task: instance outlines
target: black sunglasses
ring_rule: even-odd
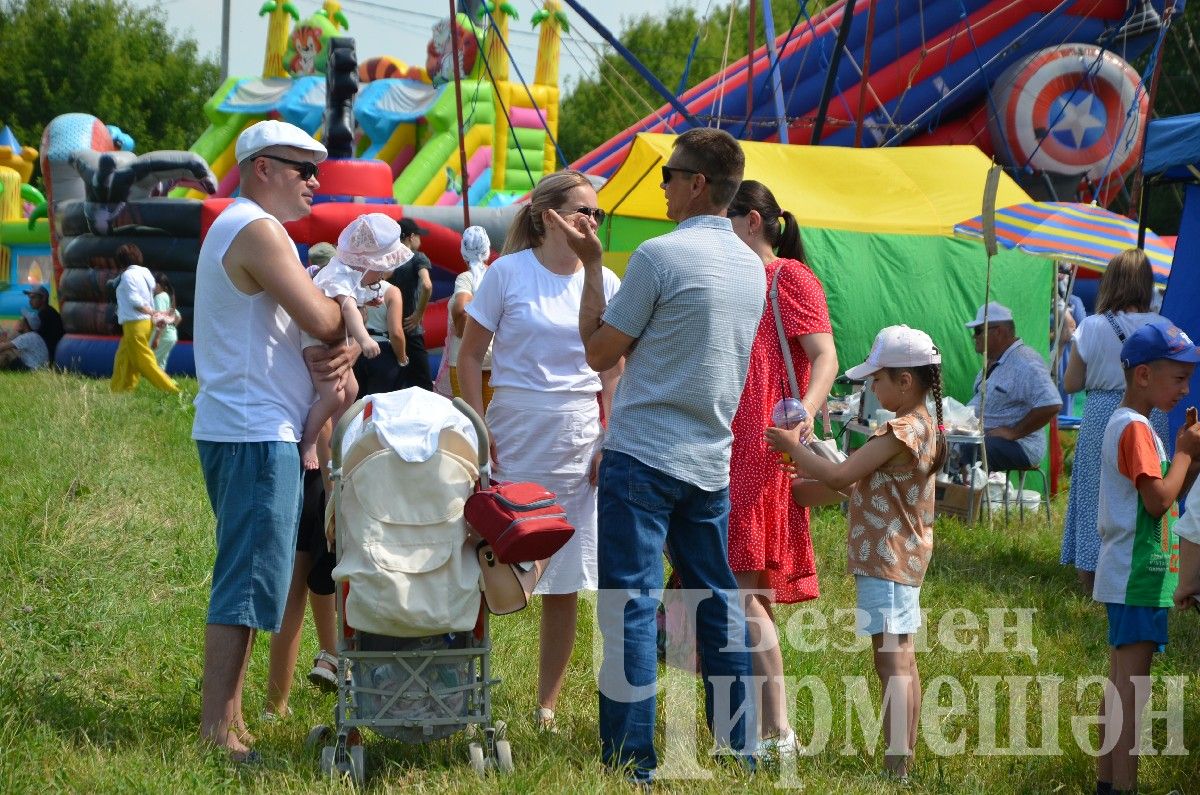
[[[661,167],[661,182],[664,184],[670,183],[672,178],[672,172],[677,172],[689,174],[698,174],[703,176],[711,182],[711,180],[707,175],[700,171],[686,168],[672,167],[665,165]]]
[[[297,170],[301,178],[305,181],[312,179],[317,176],[319,169],[316,163],[309,161],[299,161],[268,154],[260,154],[256,156],[273,160],[292,166]]]
[[[603,223],[606,217],[604,209],[581,206],[571,210],[556,210],[561,215],[566,215],[574,213],[582,214],[592,218],[598,226]]]

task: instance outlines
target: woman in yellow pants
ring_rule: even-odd
[[[117,289],[117,318],[122,327],[122,336],[115,357],[110,388],[113,393],[132,391],[142,376],[158,389],[171,393],[179,393],[179,387],[159,366],[149,342],[153,327],[155,280],[150,271],[144,267],[142,253],[136,245],[126,244],[117,249],[116,258],[123,269]]]

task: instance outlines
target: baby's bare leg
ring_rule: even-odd
[[[317,440],[320,432],[327,420],[337,412],[344,399],[343,384],[341,379],[328,380],[318,377],[312,370],[312,357],[317,351],[321,350],[319,346],[311,346],[304,349],[304,358],[309,367],[310,373],[318,398],[309,411],[306,419],[300,448],[301,462],[304,469],[320,469],[320,464],[317,449]]]

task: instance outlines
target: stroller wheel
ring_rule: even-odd
[[[496,720],[493,726],[494,730],[494,736],[496,740],[501,740],[505,738],[507,726],[506,722],[502,720]]]
[[[320,769],[322,774],[327,777],[333,775],[335,768],[334,762],[335,758],[335,746],[325,746],[321,749],[320,762]]]
[[[318,745],[328,737],[330,730],[328,725],[320,724],[313,727],[307,735],[304,745],[306,751],[312,751],[316,749]]]
[[[486,776],[487,768],[482,745],[476,742],[471,742],[468,747],[470,764],[475,773],[480,777]]]
[[[496,740],[495,747],[496,765],[499,772],[503,774],[508,774],[513,772],[515,768],[513,760],[510,742],[506,740]]]
[[[363,746],[360,744],[351,746],[348,748],[348,769],[344,772],[349,775],[353,784],[357,787],[361,788],[365,781],[365,758]]]

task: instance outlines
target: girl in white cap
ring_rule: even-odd
[[[347,335],[356,339],[365,357],[372,358],[380,353],[379,344],[370,337],[360,308],[381,298],[379,284],[389,276],[396,267],[409,259],[413,254],[400,240],[400,228],[394,220],[384,214],[370,213],[355,219],[339,235],[336,254],[314,277],[314,284],[340,305]],[[313,356],[324,342],[304,334],[303,352],[319,396],[306,417],[300,450],[303,469],[320,469],[317,447],[318,435],[328,419],[338,417],[357,397],[358,385],[352,371],[347,373],[344,379],[332,381],[320,378],[312,370]]]
[[[847,376],[857,381],[873,375],[872,388],[881,405],[897,416],[875,431],[867,443],[842,463],[833,463],[808,450],[801,437],[802,429],[767,428],[764,435],[772,448],[791,457],[783,466],[841,492],[851,486],[849,505],[849,568],[856,580],[858,634],[872,637],[875,667],[884,688],[884,725],[886,770],[901,779],[907,779],[909,758],[915,746],[921,702],[921,689],[912,637],[921,624],[919,592],[931,555],[935,500],[934,479],[947,454],[941,415],[941,356],[927,333],[901,325],[885,328],[878,334],[867,361],[847,371]],[[936,425],[925,406],[931,392],[936,406]]]

